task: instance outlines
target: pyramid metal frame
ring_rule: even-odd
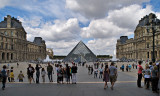
[[[66,62],[92,62],[97,61],[96,55],[81,41],[72,49],[72,50],[64,59],[63,61]],[[87,49],[82,49],[79,47],[81,47],[84,46],[84,48],[85,48]],[[89,53],[84,53],[86,52],[82,50],[85,50]],[[90,56],[85,56],[88,55]],[[81,52],[82,51],[84,52]]]

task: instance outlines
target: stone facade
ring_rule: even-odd
[[[46,58],[46,45],[44,39],[43,41],[41,37],[35,37],[34,41],[33,42],[27,41],[26,36],[27,34],[24,28],[23,27],[21,22],[15,18],[10,16],[11,15],[7,15],[7,17],[4,17],[4,21],[0,22],[0,62],[8,62],[23,61],[27,61],[40,59],[41,60]]]
[[[152,60],[153,44],[153,31],[151,27],[145,27],[148,26],[152,26],[151,20],[152,22],[153,18],[157,18],[154,13],[149,13],[151,14],[147,15],[140,20],[139,23],[136,28],[134,32],[134,38],[128,39],[128,37],[126,36],[121,36],[120,39],[117,40],[116,49],[116,56],[118,59],[122,59],[139,60]],[[160,21],[158,18],[157,20],[155,30],[155,56],[156,60],[160,60]]]

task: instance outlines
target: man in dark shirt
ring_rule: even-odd
[[[53,68],[50,64],[49,62],[47,68],[47,69],[49,81],[52,82],[53,82],[52,75]]]
[[[72,67],[72,84],[76,84],[76,76],[77,70],[77,66],[75,66],[75,62]]]

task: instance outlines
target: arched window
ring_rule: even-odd
[[[11,53],[11,60],[13,60],[13,53]]]
[[[7,60],[9,60],[9,53],[7,53]]]

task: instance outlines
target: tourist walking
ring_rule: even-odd
[[[128,67],[130,72],[131,72],[131,69],[132,67],[129,63]]]
[[[109,74],[111,85],[111,89],[113,90],[114,83],[116,82],[117,76],[117,69],[114,65],[114,62],[111,62],[111,66],[109,68]]]
[[[77,67],[76,65],[75,67],[75,62],[72,67],[72,84],[76,84],[77,80],[76,79]]]
[[[36,81],[37,85],[39,82],[40,72],[40,68],[42,68],[41,65],[37,64],[36,65],[35,69],[36,71]]]
[[[18,82],[23,82],[24,75],[21,70],[20,72],[17,79],[20,81]]]
[[[47,70],[48,74],[49,82],[53,82],[52,75],[53,70],[54,72],[52,65],[51,67],[50,63],[48,63]]]
[[[100,78],[104,77],[102,76],[103,74],[103,70],[102,67],[103,69],[102,65],[100,69],[99,67],[99,78]]]
[[[143,88],[141,86],[142,74],[143,67],[141,66],[142,62],[142,61],[137,62],[139,63],[138,68],[138,74],[137,85],[139,88]]]
[[[35,70],[31,65],[30,63],[28,69],[27,67],[27,72],[29,83],[31,84],[32,79],[34,83],[33,73],[34,75]]]
[[[105,65],[105,67],[103,73],[103,81],[105,82],[104,89],[106,89],[106,85],[108,89],[107,81],[108,83],[109,81],[109,70],[108,65]]]
[[[152,83],[152,91],[154,92],[158,92],[158,83],[159,75],[157,66],[154,66],[153,70],[151,71]]]
[[[41,73],[43,83],[45,83],[45,78],[46,72],[44,68],[42,68]]]
[[[93,64],[91,67],[91,75],[93,72]]]
[[[149,65],[147,64],[146,63],[145,70],[141,71],[144,73],[144,80],[145,78],[144,82],[145,80],[145,85],[146,89],[149,89],[149,87],[151,79],[151,70],[149,69]]]
[[[2,78],[2,90],[6,89],[5,88],[5,87],[7,76],[6,66],[4,64],[2,71],[1,70]]]
[[[121,69],[124,73],[124,63],[121,67]]]

